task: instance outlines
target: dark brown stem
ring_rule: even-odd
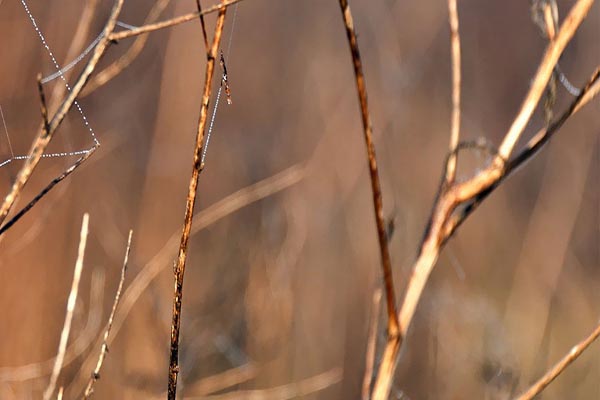
[[[206,126],[211,89],[216,57],[222,35],[226,11],[226,7],[219,9],[212,46],[207,53],[207,59],[205,81],[193,159],[193,168],[188,190],[184,223],[177,261],[174,270],[175,281],[174,288],[173,308],[171,332],[170,357],[168,388],[168,400],[176,400],[177,379],[179,371],[178,358],[183,283],[189,238],[190,234],[197,191],[198,178],[202,170],[201,157],[204,139],[204,131]]]
[[[202,12],[201,0],[196,0],[197,8],[199,15],[199,19],[200,19],[203,36],[206,51],[209,51],[209,47],[208,38],[206,31],[204,16]]]
[[[393,337],[399,334],[399,328],[391,264],[383,213],[383,203],[372,132],[372,125],[368,106],[366,85],[356,36],[351,11],[347,0],[339,0],[353,63],[359,100],[368,160],[374,209],[379,243],[386,298],[388,321],[387,329],[389,336]]]

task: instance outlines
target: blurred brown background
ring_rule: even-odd
[[[229,9],[222,47],[232,44],[226,59],[234,105],[219,106],[196,209],[203,213],[203,229],[192,236],[185,280],[181,352],[181,396],[188,398],[236,390],[273,388],[295,382],[284,392],[260,392],[270,398],[359,399],[372,295],[380,283],[379,257],[353,71],[337,1],[247,0],[239,4],[232,35],[234,8]],[[125,291],[108,356],[96,388],[95,398],[139,399],[165,397],[173,283],[172,267],[181,228],[204,74],[204,51],[199,22],[195,21],[151,34],[140,56],[118,76],[80,101],[102,145],[88,162],[50,194],[0,239],[0,399],[38,398],[46,385],[63,323],[83,212],[90,212],[91,224],[81,288],[65,366],[58,383],[66,387],[65,399],[79,396],[100,348],[95,338],[101,334],[117,286],[128,230],[135,230],[130,266]],[[597,100],[573,118],[541,153],[495,192],[450,241],[428,283],[399,362],[393,397],[408,399],[504,399],[526,386],[591,330],[600,316],[599,228],[600,224],[600,104]],[[351,2],[364,65],[375,131],[386,216],[396,218],[391,246],[398,297],[402,292],[433,200],[449,140],[450,102],[450,59],[446,1],[355,1]],[[525,1],[458,1],[463,55],[463,121],[460,139],[488,138],[498,144],[521,102],[545,46]],[[26,154],[40,122],[35,75],[55,72],[19,0],[0,0],[0,103],[15,154]],[[29,6],[59,62],[63,65],[86,2],[70,0],[28,1]],[[596,343],[542,394],[547,399],[600,399],[600,344]],[[582,85],[600,62],[600,7],[596,4],[560,61],[563,70],[575,85]],[[282,172],[279,191],[216,219],[213,206],[231,193]],[[52,142],[51,151],[79,150],[92,142],[76,110],[72,110]],[[75,158],[43,160],[18,205],[23,205]],[[140,26],[154,1],[126,0],[120,21]],[[100,1],[81,50],[98,35],[111,8],[111,1]],[[194,0],[170,1],[161,19],[195,10]],[[0,188],[5,194],[22,164],[15,162],[0,169]],[[100,65],[101,70],[126,52],[133,38],[112,46]],[[532,135],[544,121],[539,111],[524,136]],[[11,157],[3,130],[0,143],[1,160]],[[558,111],[571,99],[563,88],[559,88]],[[574,1],[558,1],[563,18]],[[206,18],[211,37],[215,15]],[[45,86],[48,93],[61,82],[57,80]],[[83,62],[68,74],[75,77]],[[462,168],[463,178],[474,171]]]

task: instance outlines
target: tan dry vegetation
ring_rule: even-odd
[[[239,4],[227,66],[234,105],[220,105],[205,169],[201,176],[185,280],[180,358],[180,395],[193,398],[239,389],[241,398],[359,398],[362,386],[373,292],[381,283],[379,252],[355,83],[338,2],[246,0]],[[83,213],[90,212],[90,227],[81,286],[64,367],[58,380],[68,399],[80,396],[95,365],[103,331],[118,283],[129,229],[135,231],[125,288],[112,331],[112,344],[94,393],[95,398],[156,398],[166,396],[173,285],[172,266],[177,253],[204,76],[205,48],[198,20],[150,34],[143,50],[127,69],[80,101],[102,145],[85,164],[50,193],[0,239],[0,399],[40,397],[48,381],[54,357],[63,324]],[[495,191],[447,244],[429,280],[404,343],[392,389],[393,396],[413,399],[508,398],[524,390],[599,322],[600,106],[597,99],[569,120],[542,152]],[[451,88],[450,43],[446,2],[362,1],[351,2],[366,79],[386,217],[395,217],[395,232],[389,244],[397,296],[401,300],[441,176],[450,136]],[[528,2],[460,2],[459,7],[462,57],[462,141],[484,136],[498,147],[526,94],[546,44],[531,19]],[[0,1],[0,100],[15,153],[26,154],[40,123],[36,75],[53,71],[19,1]],[[59,61],[65,61],[84,8],[80,2],[57,0],[29,4]],[[600,8],[594,5],[559,63],[573,83],[581,87],[600,62]],[[600,348],[596,343],[545,391],[545,399],[590,399],[600,396]],[[91,142],[76,111],[71,110],[48,150],[83,149]],[[21,207],[74,160],[42,160],[17,204]],[[141,25],[150,10],[150,1],[126,0],[119,21]],[[109,2],[100,2],[91,20],[84,47],[99,34],[110,12]],[[160,19],[196,11],[195,1],[169,2]],[[99,63],[100,70],[124,54],[136,39],[122,39]],[[0,169],[0,190],[7,193],[21,164],[14,163]],[[466,181],[486,160],[484,156],[458,166],[457,179]],[[517,146],[523,145],[545,122],[539,108]],[[556,115],[572,100],[563,88],[559,87]],[[379,361],[384,341],[385,313],[383,309],[377,337]],[[229,42],[233,11],[228,8],[222,46]],[[216,13],[206,16],[207,32],[212,39]],[[561,21],[572,5],[559,2]],[[10,154],[1,135],[2,160]],[[236,192],[266,178],[265,185]],[[44,87],[50,97],[55,83]]]

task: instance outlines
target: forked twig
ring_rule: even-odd
[[[553,366],[536,382],[526,391],[517,397],[515,400],[531,400],[542,391],[575,360],[600,336],[600,323],[588,336],[576,345],[558,362]]]
[[[76,81],[73,85],[69,93],[49,122],[47,129],[43,128],[40,129],[27,158],[18,174],[16,179],[0,207],[0,224],[4,221],[21,192],[23,188],[30,178],[42,155],[52,138],[57,128],[58,128],[73,105],[77,97],[85,85],[89,77],[96,67],[98,62],[110,44],[109,36],[113,32],[116,22],[121,10],[124,0],[115,0],[112,10],[103,30],[103,35],[95,48],[90,58]]]
[[[402,342],[409,327],[429,276],[435,265],[442,247],[450,236],[477,204],[499,185],[511,170],[512,162],[508,160],[515,144],[529,120],[534,109],[538,103],[560,55],[591,7],[593,0],[579,0],[572,9],[553,42],[549,43],[525,100],[494,159],[485,169],[465,182],[446,185],[444,180],[437,196],[421,246],[410,277],[399,314],[400,335],[397,339],[389,337],[385,347],[373,391],[373,400],[384,400],[388,398]],[[545,141],[540,140],[535,147],[527,146],[522,158],[517,157],[519,164],[531,157]],[[575,103],[565,117],[549,128],[556,131],[579,106]],[[591,95],[587,94],[595,89],[595,83],[587,86],[588,91],[580,95],[579,99],[591,100]],[[458,213],[458,217],[453,215],[460,204],[466,204],[465,211]]]
[[[370,174],[372,196],[378,236],[384,283],[388,318],[387,329],[389,337],[395,337],[399,335],[399,326],[396,308],[395,292],[387,237],[383,213],[383,201],[379,178],[374,144],[372,136],[372,125],[368,107],[366,85],[362,68],[362,64],[350,8],[347,0],[339,0],[353,63],[360,106]]]
[[[103,342],[96,366],[85,390],[83,398],[87,399],[92,395],[95,382],[100,379],[100,370],[105,358],[108,353],[108,340],[112,326],[113,321],[119,302],[124,284],[130,251],[133,232],[134,231],[130,230],[120,278],[118,286],[113,303],[111,311],[103,337]]]
[[[581,91],[579,96],[571,102],[571,103],[558,119],[538,131],[521,151],[505,164],[505,173],[490,188],[476,196],[460,213],[452,216],[447,225],[443,240],[444,242],[449,239],[462,223],[479,205],[490,194],[505,180],[536,155],[543,145],[549,141],[568,119],[597,96],[600,91],[600,68],[597,68]]]
[[[168,400],[176,400],[177,379],[179,371],[178,358],[181,314],[183,282],[187,255],[187,250],[190,234],[197,191],[198,179],[203,167],[201,160],[202,151],[204,143],[204,133],[207,121],[209,101],[212,87],[212,81],[217,53],[222,36],[227,6],[219,9],[212,45],[207,51],[207,57],[204,88],[201,106],[193,158],[193,168],[188,190],[184,223],[178,255],[174,271],[175,280],[171,332],[168,389]]]
[[[64,325],[60,337],[57,355],[52,372],[49,383],[43,394],[43,400],[49,400],[54,392],[59,374],[61,370],[65,354],[76,302],[83,264],[88,232],[89,215],[86,213],[83,217],[77,258],[74,271],[73,280],[67,302],[67,309]]]

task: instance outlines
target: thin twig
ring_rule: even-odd
[[[451,127],[450,150],[451,153],[446,172],[446,181],[451,184],[454,181],[456,174],[457,152],[455,151],[458,145],[461,119],[461,50],[460,43],[459,24],[456,0],[448,0],[449,19],[451,42],[452,66],[452,116]]]
[[[92,395],[95,382],[100,378],[100,370],[104,360],[108,352],[108,340],[112,326],[113,321],[119,302],[125,279],[130,251],[133,232],[134,231],[130,230],[127,243],[120,279],[116,293],[103,338],[103,342],[96,366],[85,390],[83,398],[87,399]]]
[[[201,0],[196,0],[197,8],[201,25],[204,40],[205,44],[205,48],[208,53],[209,50],[209,46],[208,37],[206,31],[204,16],[202,12]]]
[[[197,19],[201,15],[205,15],[223,10],[229,6],[242,1],[243,0],[227,0],[203,10],[201,13],[197,12],[187,14],[177,17],[156,23],[144,25],[135,29],[119,32],[112,33],[109,38],[111,40],[118,41],[127,38],[155,31],[177,25]]]
[[[10,191],[4,200],[0,210],[0,224],[4,221],[21,192],[24,186],[30,178],[42,155],[52,138],[56,130],[60,125],[86,83],[89,77],[96,67],[98,62],[110,44],[109,36],[114,29],[118,17],[122,7],[124,0],[115,0],[112,10],[103,30],[103,36],[94,49],[92,55],[67,96],[58,109],[49,123],[48,130],[40,129],[27,158],[18,174],[16,179],[12,186]]]
[[[99,147],[93,147],[62,173],[51,181],[45,188],[41,191],[25,206],[10,219],[10,220],[0,227],[0,235],[1,235],[13,226],[17,222],[40,200],[58,184],[72,173],[88,159]]]
[[[85,213],[83,217],[77,258],[70,292],[68,297],[66,315],[62,331],[60,337],[57,355],[49,383],[43,395],[43,400],[49,400],[55,389],[57,380],[62,367],[71,326],[78,293],[79,284],[81,276],[88,233],[89,214]]]
[[[576,345],[558,362],[552,367],[536,382],[525,392],[517,397],[516,400],[528,400],[532,399],[543,390],[575,360],[600,336],[600,324],[598,324],[594,330],[584,339]]]
[[[201,157],[204,139],[204,133],[207,121],[209,101],[211,93],[215,61],[222,35],[227,7],[219,9],[213,40],[211,47],[207,52],[207,58],[204,89],[201,106],[193,158],[193,168],[188,190],[184,223],[177,261],[174,269],[175,283],[174,288],[173,309],[171,330],[169,376],[168,383],[168,400],[176,400],[177,381],[179,370],[178,359],[183,283],[189,238],[192,224],[193,214],[197,192],[198,179],[203,167],[201,163]]]
[[[366,86],[353,20],[350,8],[347,0],[339,0],[353,63],[360,106],[370,174],[372,196],[378,236],[384,283],[388,318],[387,330],[390,337],[396,337],[399,333],[399,327],[396,306],[395,292],[387,237],[383,213],[383,201],[379,178],[374,144],[372,136],[372,125],[368,107]]]

